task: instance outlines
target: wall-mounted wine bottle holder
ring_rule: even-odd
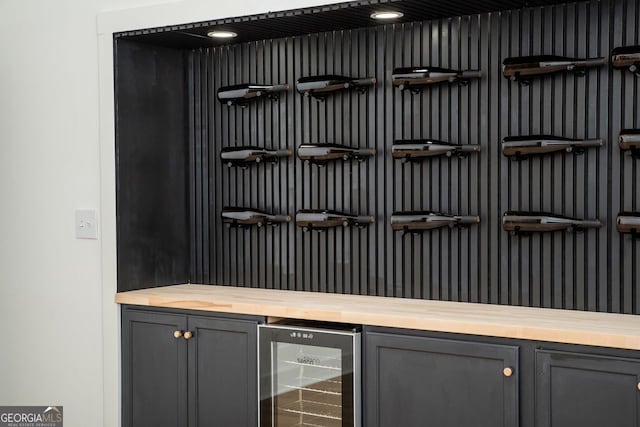
[[[227,228],[237,228],[262,227],[266,225],[274,226],[278,226],[282,223],[286,223],[291,221],[291,217],[288,215],[276,215],[253,209],[241,207],[223,207],[221,214],[221,219]]]
[[[456,83],[463,86],[468,84],[471,79],[476,79],[481,78],[482,74],[481,70],[456,70],[437,67],[426,66],[422,67],[409,67],[397,68],[393,70],[392,79],[392,84],[397,87],[402,91],[407,90],[414,94],[420,93],[425,88],[435,84],[444,83]]]
[[[626,69],[640,78],[640,45],[638,46],[627,46],[615,48],[612,52],[611,63],[613,68],[622,70]]]
[[[477,224],[481,221],[479,216],[468,216],[452,215],[435,212],[425,211],[406,211],[404,212],[394,212],[391,216],[390,222],[393,230],[402,232],[404,235],[408,233],[415,234],[442,228],[465,227],[473,224]]]
[[[563,72],[572,72],[579,76],[584,76],[588,68],[596,67],[606,64],[606,58],[595,58],[581,59],[550,55],[540,55],[538,56],[530,56],[506,58],[503,62],[503,73],[504,77],[524,85],[530,84],[533,78],[540,77]]]
[[[625,130],[622,130],[619,135],[619,145],[620,149],[624,151],[628,151],[634,158],[640,158],[640,129],[629,129]]]
[[[532,233],[562,231],[576,232],[594,228],[601,228],[604,224],[598,219],[591,220],[572,218],[551,213],[536,212],[508,211],[504,213],[502,220],[504,230],[510,232],[515,235],[527,235]]]
[[[240,147],[226,147],[221,150],[220,157],[223,163],[230,167],[240,167],[244,169],[248,168],[251,164],[268,163],[277,163],[281,157],[286,157],[291,156],[292,150],[287,149],[281,150],[272,150],[261,147],[249,146],[242,146]]]
[[[190,231],[192,282],[204,283],[466,301],[531,305],[542,307],[640,313],[640,305],[629,296],[640,286],[640,268],[633,269],[639,242],[615,230],[616,215],[622,210],[639,211],[640,186],[632,184],[640,163],[617,146],[620,129],[640,129],[635,109],[640,95],[640,79],[627,70],[604,66],[588,70],[587,79],[565,72],[534,79],[531,87],[521,87],[503,76],[502,61],[507,57],[551,52],[574,58],[604,56],[610,62],[613,47],[635,44],[640,22],[633,0],[612,0],[561,4],[478,15],[394,24],[184,50],[188,64],[175,64],[176,78],[187,78],[188,84],[172,80],[177,95],[186,96],[187,131],[174,131],[157,146],[147,137],[146,150],[188,148],[186,182]],[[297,151],[299,144],[327,142],[377,149],[377,155],[363,163],[336,161],[321,169],[293,158],[281,158],[277,165],[251,165],[248,170],[230,169],[220,159],[220,149],[242,144]],[[508,210],[543,210],[581,218],[605,220],[609,200],[616,207],[608,219],[608,227],[578,234],[557,232],[534,234],[529,238],[512,237],[502,227],[502,214]],[[589,148],[581,157],[560,152],[516,162],[500,153],[503,136],[545,134],[585,139],[604,138],[605,146]],[[445,82],[432,85],[415,97],[392,86],[392,70],[397,67],[432,64],[455,69],[482,68],[482,78],[463,87]],[[392,212],[427,209],[453,214],[481,216],[481,223],[461,229],[441,229],[406,238],[390,227]],[[481,151],[461,160],[442,156],[405,164],[391,156],[393,140],[430,138],[460,144],[481,144]],[[293,223],[297,209],[330,208],[338,211],[376,215],[376,222],[362,230],[339,227],[322,234],[304,233]],[[326,74],[378,78],[363,96],[351,89],[331,93],[324,104],[299,94],[295,87],[297,78]],[[218,87],[243,82],[292,85],[274,104],[265,97],[243,110],[220,103],[215,96]],[[292,222],[276,229],[251,227],[247,232],[227,231],[219,216],[223,206],[244,206],[292,216]],[[145,110],[128,119],[123,109],[121,119],[129,121],[129,146],[134,149],[139,125],[131,121],[145,118]],[[161,118],[175,114],[160,105],[151,107]],[[171,51],[159,55],[174,63]],[[150,56],[149,67],[161,64]],[[174,129],[165,122],[156,129]],[[163,196],[160,192],[147,194],[148,198]],[[252,257],[237,257],[250,249]],[[132,96],[141,93],[132,85]]]
[[[640,238],[640,212],[620,212],[617,218],[616,226],[618,233],[629,234],[634,238]]]
[[[588,147],[601,147],[604,143],[602,139],[582,140],[555,136],[543,135],[528,135],[524,136],[513,136],[505,137],[502,142],[502,153],[508,157],[512,157],[516,160],[521,160],[533,156],[549,154],[559,152],[567,152],[577,154],[583,154]]]
[[[459,145],[441,141],[423,139],[421,140],[395,140],[392,146],[392,158],[415,162],[422,161],[432,157],[441,156],[445,156],[449,157],[453,156],[464,157],[470,153],[480,152],[480,145]]]
[[[375,216],[360,216],[339,212],[327,210],[299,210],[296,214],[296,225],[304,231],[312,231],[310,230],[323,231],[330,228],[341,227],[350,227],[354,226],[359,228],[363,228],[375,222]]]
[[[260,85],[248,83],[230,86],[220,87],[217,92],[217,97],[220,102],[229,106],[233,106],[235,105],[244,108],[251,102],[263,98],[267,98],[273,101],[277,101],[279,98],[279,93],[288,90],[289,86],[288,84],[276,85]]]
[[[319,76],[311,76],[299,78],[296,84],[296,88],[299,93],[307,97],[312,97],[320,101],[324,101],[331,93],[348,89],[352,89],[359,93],[365,93],[368,88],[376,84],[376,77],[358,79],[337,75],[321,75]]]
[[[356,160],[361,162],[376,154],[376,150],[369,148],[355,148],[338,144],[301,144],[297,150],[297,154],[298,158],[304,161],[322,166],[331,161],[345,161]]]

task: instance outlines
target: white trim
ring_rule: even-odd
[[[101,237],[102,314],[103,350],[103,426],[120,426],[120,395],[120,320],[119,309],[113,298],[117,290],[116,277],[117,272],[116,263],[115,169],[115,141],[114,118],[113,73],[113,61],[112,34],[98,36],[99,117],[100,163]]]

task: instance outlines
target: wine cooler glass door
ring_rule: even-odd
[[[275,339],[263,344],[261,339],[261,425],[271,427],[295,427],[300,426],[331,427],[354,426],[353,367],[353,335],[329,335],[317,340],[325,343],[296,343],[298,333],[313,337],[310,341],[316,341],[317,332],[306,332],[289,330],[284,335],[290,338],[285,340]],[[269,365],[262,365],[262,359]],[[296,335],[291,339],[291,334]]]
[[[275,374],[272,379],[273,404],[277,426],[342,426],[342,390],[341,353],[340,349],[284,343],[272,343],[272,350]]]

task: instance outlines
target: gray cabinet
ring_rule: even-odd
[[[174,427],[178,426],[201,427],[253,427],[257,425],[257,320],[218,317],[123,308],[122,314],[123,360],[123,427]]]
[[[174,338],[174,331],[184,331],[187,327],[187,316],[180,315],[123,310],[122,336],[123,356],[122,366],[123,376],[122,392],[123,404],[123,427],[173,427],[185,424],[181,421],[187,419],[187,345],[184,340]]]
[[[363,354],[363,427],[603,427],[640,427],[640,359],[637,352],[604,348],[383,328],[365,327]],[[204,314],[200,312],[143,308],[127,306],[122,309],[123,427],[256,427],[258,420],[257,373],[257,324],[265,319],[260,317]]]
[[[449,427],[518,427],[518,376],[518,347],[396,334],[369,332],[365,336],[365,423],[369,427],[419,427],[426,426]]]
[[[536,350],[536,427],[600,427],[604,426],[627,427],[640,427],[640,360],[558,351]]]

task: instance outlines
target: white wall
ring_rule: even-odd
[[[68,426],[87,426],[102,418],[102,363],[100,246],[98,241],[74,239],[74,209],[83,207],[98,208],[99,204],[98,100],[95,18],[98,1],[66,1],[0,0],[0,322],[2,333],[0,344],[0,405],[64,405]]]
[[[212,0],[0,0],[0,335],[0,405],[64,405],[66,427],[117,426],[119,418],[119,381],[118,310],[112,299],[115,289],[115,224],[111,39],[113,31],[211,19],[336,2],[319,0],[246,0],[231,2]],[[102,233],[100,240],[77,240],[74,236],[74,211],[78,208],[96,208],[101,219]],[[110,12],[106,10],[155,5],[141,9]]]

